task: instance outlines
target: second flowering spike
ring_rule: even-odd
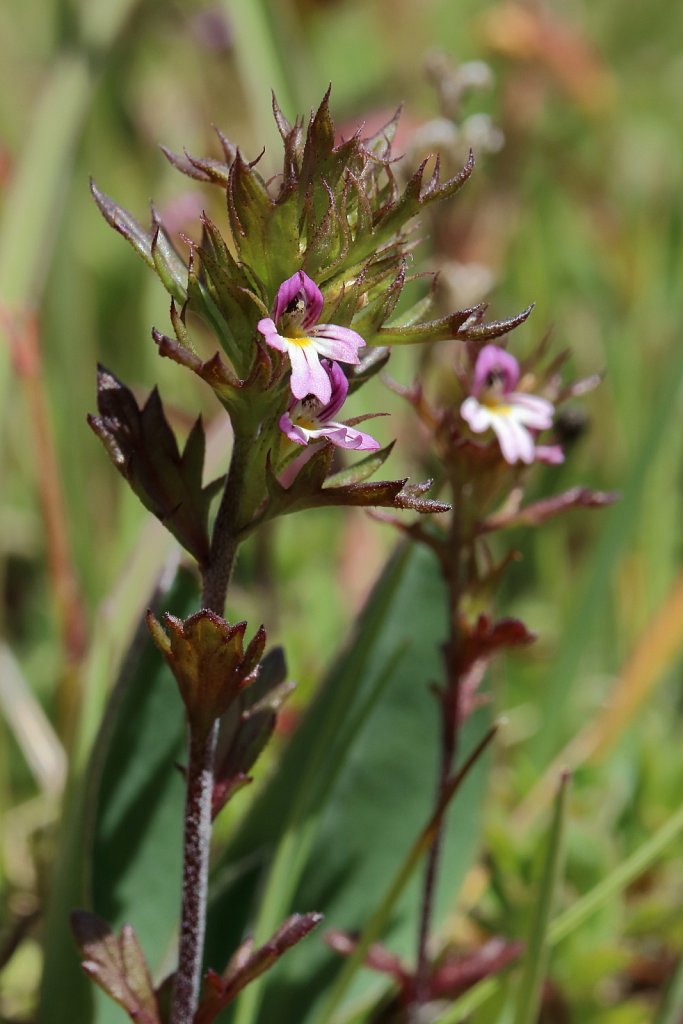
[[[204,609],[184,620],[166,613],[163,617],[163,625],[148,611],[147,623],[154,640],[166,659],[176,679],[188,716],[190,726],[197,734],[208,733],[215,721],[220,718],[245,687],[253,680],[265,646],[265,631],[261,626],[245,650],[244,645],[245,621],[233,626],[212,611]]]

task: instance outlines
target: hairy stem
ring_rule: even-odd
[[[190,729],[185,816],[181,921],[178,960],[174,989],[171,1024],[192,1024],[199,999],[206,924],[206,912],[208,892],[208,871],[212,826],[212,800],[215,756],[219,724],[217,720],[208,734]],[[223,616],[230,580],[239,544],[237,537],[244,515],[251,514],[251,509],[245,509],[243,498],[251,455],[254,450],[254,437],[236,434],[228,476],[213,530],[209,559],[203,570],[202,607]]]
[[[449,617],[449,636],[444,646],[445,688],[439,695],[439,706],[441,714],[441,755],[435,794],[435,807],[439,807],[444,799],[458,754],[461,722],[460,705],[460,616],[462,541],[458,509],[460,503],[457,482],[452,480],[453,510],[448,538],[442,552],[441,565],[448,591]],[[410,1015],[416,1021],[419,1015],[419,1007],[429,1000],[430,967],[428,953],[428,944],[433,915],[445,820],[443,815],[428,855],[425,871],[418,934],[414,1008]]]
[[[182,912],[178,968],[175,981],[172,1018],[172,1024],[191,1024],[196,1011],[200,987],[206,918],[209,855],[211,834],[211,805],[213,785],[213,770],[219,722],[215,722],[208,735],[190,733],[184,836],[184,856],[182,890]]]

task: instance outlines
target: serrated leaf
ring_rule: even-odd
[[[157,224],[151,243],[151,253],[154,266],[162,283],[173,299],[183,304],[187,301],[187,286],[188,268],[173,246],[161,225]]]
[[[201,482],[204,454],[204,438],[201,420],[194,425],[182,456],[164,413],[160,397],[155,389],[140,410],[131,392],[110,372],[100,367],[98,373],[98,408],[100,415],[89,417],[89,424],[105,446],[114,464],[146,507],[159,518],[180,543],[201,563],[209,553],[208,521],[209,507],[215,488],[203,488]]]
[[[98,188],[91,178],[90,183],[90,190],[100,211],[109,224],[123,236],[150,267],[155,269],[151,251],[151,233],[147,232],[131,214]]]
[[[109,926],[98,916],[86,911],[74,911],[71,916],[72,928],[79,948],[84,958],[82,966],[86,974],[126,1011],[132,1020],[140,1024],[160,1024],[160,1017],[155,994],[145,958],[134,931],[130,925],[124,925],[119,935],[115,935]]]
[[[250,781],[248,775],[272,734],[276,724],[277,712],[292,691],[294,684],[286,682],[286,665],[282,648],[273,648],[261,661],[256,679],[237,699],[221,718],[216,761],[213,807],[214,817],[233,794],[238,786]]]
[[[91,193],[98,207],[108,223],[124,237],[151,269],[155,270],[162,283],[171,296],[181,303],[185,301],[187,293],[186,285],[188,268],[174,248],[153,211],[151,230],[145,230],[131,214],[98,188],[91,178],[90,185]]]
[[[482,524],[480,528],[481,533],[521,526],[538,526],[567,511],[579,508],[605,508],[619,499],[619,494],[614,492],[603,492],[577,486],[557,495],[534,502],[522,508],[514,509],[490,516]]]
[[[208,984],[193,1024],[211,1024],[223,1008],[231,1003],[245,986],[269,969],[288,951],[304,939],[322,920],[322,915],[314,912],[303,915],[295,913],[289,917],[267,943],[256,949],[252,948],[253,944],[250,940],[241,948],[231,962],[225,976],[221,978],[209,971]]]
[[[457,311],[441,318],[426,322],[392,326],[380,329],[376,333],[374,339],[366,340],[366,344],[393,345],[412,344],[452,339],[457,338],[460,330],[465,323],[483,312],[485,308],[484,304]]]
[[[351,466],[328,477],[327,487],[342,487],[351,484],[363,482],[381,467],[393,450],[395,442],[391,442],[388,446],[378,451],[372,452]]]

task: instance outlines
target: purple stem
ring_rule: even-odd
[[[439,706],[441,714],[441,756],[435,795],[435,807],[439,807],[444,800],[458,754],[461,721],[460,708],[460,676],[459,653],[460,648],[461,548],[461,526],[458,513],[460,498],[457,480],[451,480],[454,509],[449,532],[441,548],[440,559],[442,572],[448,589],[449,617],[449,635],[443,650],[446,673],[445,689],[439,694]],[[418,1021],[419,1007],[430,999],[430,966],[428,954],[428,943],[433,915],[437,881],[443,842],[443,836],[446,815],[444,814],[429,852],[425,871],[418,936],[414,1002],[410,1012],[411,1019]]]
[[[192,1024],[199,1001],[205,936],[208,889],[208,871],[212,826],[212,801],[214,778],[214,766],[219,724],[217,720],[208,734],[190,729],[185,812],[181,919],[178,958],[172,1001],[171,1024]],[[239,528],[240,501],[252,438],[238,438],[236,434],[228,477],[214,526],[210,555],[203,572],[202,607],[223,615],[231,575],[238,547],[236,538]]]
[[[211,809],[214,774],[213,770],[219,722],[215,722],[208,735],[190,733],[184,835],[184,856],[182,890],[182,912],[178,964],[174,989],[172,1024],[192,1024],[200,990],[206,915],[209,857],[211,833]]]

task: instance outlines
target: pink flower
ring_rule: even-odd
[[[351,329],[331,324],[317,324],[324,302],[322,293],[314,281],[301,270],[279,285],[272,317],[260,320],[257,326],[268,345],[288,355],[291,363],[291,389],[295,398],[303,399],[312,394],[324,405],[330,402],[332,393],[330,378],[321,365],[320,356],[350,364],[359,364],[358,351],[365,343],[362,337]]]
[[[325,439],[342,448],[364,451],[373,451],[379,449],[379,443],[369,435],[343,423],[336,422],[333,418],[340,409],[346,398],[348,390],[348,382],[341,368],[336,363],[323,360],[320,367],[327,376],[331,395],[330,400],[326,405],[311,394],[301,400],[294,401],[287,412],[280,418],[279,425],[281,431],[293,442],[300,445],[306,445],[310,442]]]
[[[535,432],[551,428],[554,411],[554,405],[547,400],[527,393],[514,391],[520,375],[518,362],[511,354],[494,345],[486,345],[479,353],[475,366],[472,394],[462,403],[460,413],[474,433],[481,433],[491,428],[496,435],[504,458],[510,465],[520,461],[530,465],[535,459],[556,463],[562,461],[562,453],[558,446],[536,448]]]

